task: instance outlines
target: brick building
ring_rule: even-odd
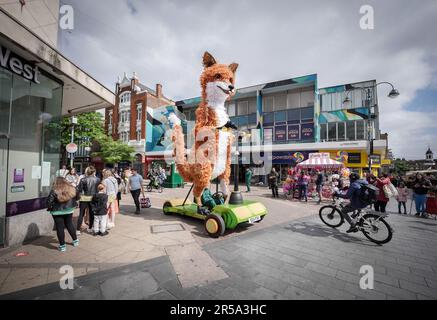
[[[117,81],[115,90],[116,98],[115,104],[113,108],[107,108],[105,111],[105,131],[112,135],[113,139],[121,141],[135,148],[135,160],[131,165],[144,174],[145,170],[146,123],[147,112],[145,108],[156,108],[167,105],[172,105],[175,103],[170,99],[166,98],[162,93],[162,85],[157,83],[154,90],[141,83],[135,73],[134,73],[131,79],[124,73],[123,79]]]

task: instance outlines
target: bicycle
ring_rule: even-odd
[[[148,192],[152,192],[153,189],[157,189],[159,193],[161,193],[163,192],[163,188],[161,183],[157,177],[149,176],[150,181],[149,184],[146,185],[146,191]]]
[[[369,207],[364,209],[358,210],[352,213],[351,218],[358,221],[356,225],[359,231],[363,233],[366,238],[375,243],[381,245],[389,242],[392,238],[393,234],[393,230],[390,225],[383,219],[389,215],[386,213],[376,212],[371,210]],[[341,198],[335,197],[332,204],[323,206],[319,210],[319,216],[323,223],[332,228],[338,228],[344,223],[344,219],[341,213],[341,210],[344,206],[344,200]],[[380,240],[375,237],[379,234],[383,234]]]

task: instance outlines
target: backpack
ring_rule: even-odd
[[[373,185],[371,184],[364,184],[360,183],[360,189],[359,198],[362,203],[371,204],[375,202],[376,201],[379,194],[379,189]]]

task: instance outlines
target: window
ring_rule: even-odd
[[[301,111],[301,119],[304,120],[313,119],[314,117],[314,107],[310,107],[306,108],[302,108]]]
[[[136,139],[137,141],[141,141],[141,129],[137,129],[136,134]]]
[[[237,111],[238,115],[247,115],[248,113],[248,101],[241,101],[237,103]]]
[[[336,141],[337,139],[337,123],[328,123],[328,141]]]
[[[364,121],[356,121],[356,139],[359,140],[364,140],[365,138],[365,125]]]
[[[324,94],[323,93],[320,97],[321,103],[321,110],[324,111],[331,111],[332,109],[332,94],[328,93]]]
[[[300,109],[292,109],[287,111],[288,115],[288,123],[290,124],[299,123],[300,121]]]
[[[140,103],[138,104],[137,105],[137,121],[141,121],[142,117],[142,104]]]
[[[249,125],[248,124],[248,116],[241,116],[240,115],[239,120],[238,122],[240,127],[245,126]],[[243,130],[246,128],[240,128]]]
[[[287,95],[285,94],[279,94],[274,97],[274,109],[275,111],[282,110],[286,109],[287,105]]]
[[[273,97],[269,96],[271,97],[265,97],[264,100],[264,106],[263,111],[266,112],[272,112],[273,110]]]
[[[326,141],[327,139],[327,124],[320,124],[320,137],[321,141]]]
[[[310,90],[308,91],[302,91],[301,94],[300,99],[301,101],[300,105],[302,108],[312,106],[314,106],[314,95],[315,95],[314,91]]]
[[[127,92],[123,93],[120,97],[120,103],[122,104],[126,104],[130,103],[131,94],[130,92]]]
[[[249,115],[248,118],[249,124],[257,124],[257,117],[256,113],[253,113]]]
[[[127,111],[126,114],[126,121],[129,122],[130,122],[130,111]]]
[[[345,140],[345,123],[343,122],[339,122],[337,125],[338,140],[341,141]]]
[[[347,121],[346,123],[345,121],[346,127],[346,139],[349,140],[355,140],[355,122],[353,121]]]
[[[236,112],[235,103],[229,103],[228,110],[228,115],[231,117],[236,116]]]
[[[287,108],[291,109],[300,107],[300,92],[292,92],[287,94]]]
[[[263,125],[273,125],[274,123],[274,113],[272,112],[270,113],[265,113],[263,117],[264,119],[263,123],[265,124]]]
[[[249,107],[248,114],[257,113],[257,106],[256,99],[250,99],[249,102]]]
[[[274,113],[276,115],[274,116],[275,124],[278,124],[276,123],[281,122],[285,123],[287,120],[287,115],[286,111],[279,111]]]

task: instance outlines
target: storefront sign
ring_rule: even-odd
[[[309,153],[315,152],[313,151],[279,151],[277,152],[272,152],[271,155],[271,160],[273,164],[286,164],[293,165],[293,166],[307,159],[308,159]],[[270,156],[267,156],[267,160],[269,160]]]
[[[348,161],[346,161],[350,164],[360,164],[361,162],[361,153],[348,153]]]
[[[275,128],[275,141],[284,141],[286,140],[287,128],[286,126],[278,126],[276,127]]]
[[[314,137],[314,124],[312,123],[308,123],[310,124],[301,124],[301,138],[302,140],[306,140],[313,139]]]
[[[300,130],[299,125],[289,125],[288,128],[288,140],[299,140],[299,132]]]
[[[38,75],[39,75],[38,66],[35,66],[11,51],[11,50],[0,45],[0,65],[4,68],[8,70],[17,75],[24,77],[24,78],[33,82],[39,84]]]
[[[373,154],[371,156],[370,154],[371,163],[376,165],[380,165],[381,163],[381,155]]]

